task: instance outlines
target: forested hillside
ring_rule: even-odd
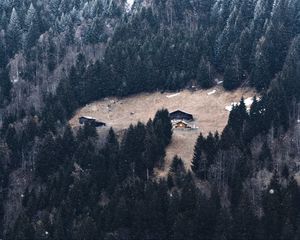
[[[123,0],[2,0],[0,4],[0,106],[1,110],[0,153],[0,239],[106,239],[210,239],[239,239],[300,240],[300,192],[299,188],[300,158],[300,0],[137,0],[132,4]],[[222,133],[212,133],[207,136],[200,135],[195,145],[191,172],[185,169],[182,159],[175,155],[166,180],[155,177],[155,168],[163,167],[166,148],[172,140],[172,127],[168,110],[161,108],[149,122],[130,126],[120,138],[112,128],[107,135],[98,134],[94,127],[86,126],[76,131],[66,124],[76,109],[92,101],[111,96],[122,97],[140,92],[171,91],[192,87],[209,88],[216,84],[216,79],[223,80],[223,87],[229,91],[242,86],[255,87],[262,98],[256,98],[248,112],[243,99],[231,111],[227,125]]]

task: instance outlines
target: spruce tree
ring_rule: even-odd
[[[197,74],[197,81],[199,85],[203,88],[208,88],[212,87],[213,83],[212,74],[212,67],[210,63],[208,62],[202,57],[200,63],[198,67]]]
[[[169,113],[167,109],[163,109],[156,112],[153,122],[154,128],[156,132],[158,138],[163,140],[163,146],[167,146],[170,142],[172,137],[172,124],[170,118]]]
[[[44,140],[43,140],[42,144],[38,153],[36,165],[36,176],[40,177],[43,181],[46,181],[48,176],[54,172],[57,168],[59,163],[58,161],[57,148],[55,141],[51,133],[48,133]]]
[[[234,221],[232,227],[233,227],[232,231],[233,237],[233,239],[239,239],[244,240],[251,239],[255,239],[255,231],[256,227],[257,219],[254,214],[252,205],[248,198],[248,197],[246,193],[242,194],[244,195],[237,209],[234,209],[233,217]]]
[[[149,175],[153,173],[153,169],[156,163],[160,161],[161,161],[164,156],[160,156],[159,151],[158,140],[155,134],[152,121],[150,120],[147,124],[145,140],[144,144],[145,146],[145,150],[143,154],[143,158],[145,162],[145,164],[147,168],[147,177],[148,179]]]
[[[290,177],[288,184],[285,190],[284,191],[284,195],[282,207],[283,208],[284,220],[285,224],[287,224],[291,225],[293,229],[297,228],[298,221],[298,217],[300,213],[299,200],[300,202],[300,190],[298,185],[297,182],[294,177]]]
[[[194,148],[194,152],[191,169],[193,169],[192,170],[196,176],[202,179],[205,179],[206,177],[206,173],[205,175],[206,170],[205,167],[207,166],[203,166],[202,161],[203,161],[202,156],[201,146],[202,138],[203,137],[199,136],[196,143]],[[203,167],[204,167],[204,169],[200,169]]]
[[[264,51],[257,53],[257,55],[255,59],[254,67],[252,71],[251,78],[251,82],[254,87],[259,90],[266,90],[270,83],[272,77],[271,77],[269,64],[268,59],[267,61]]]
[[[0,106],[3,106],[10,101],[10,93],[12,86],[11,80],[10,79],[8,67],[4,66],[1,68],[0,66],[0,102]],[[0,57],[4,55],[1,54],[1,45],[0,48]],[[2,60],[4,60],[3,58]],[[1,59],[0,61],[1,63]]]
[[[282,196],[282,188],[279,182],[279,177],[277,173],[278,172],[275,172],[271,180],[270,184],[268,188],[264,193],[263,200],[263,205],[264,215],[263,220],[264,228],[266,232],[267,239],[269,240],[273,240],[280,239],[281,232],[282,230],[283,225],[282,219],[283,221]]]
[[[37,13],[32,3],[31,4],[27,12],[25,19],[25,28],[27,31],[25,34],[23,42],[23,48],[27,56],[29,56],[31,51],[30,49],[37,44],[36,43],[36,42],[40,34],[40,25]]]
[[[239,87],[242,82],[242,73],[241,64],[239,59],[237,55],[235,55],[229,62],[226,67],[225,69],[224,76],[224,80],[223,85],[225,89],[230,90],[237,89],[235,88]]]
[[[266,141],[262,146],[261,152],[260,152],[258,160],[259,169],[261,169],[265,168],[270,171],[272,171],[273,167],[273,160],[272,156],[271,151]]]
[[[22,37],[22,31],[18,15],[15,8],[13,8],[10,19],[7,29],[7,37],[8,51],[10,54],[11,55],[15,54],[18,50],[20,46]]]
[[[281,76],[280,77],[283,85],[287,94],[287,96],[290,100],[294,95],[298,99],[300,99],[300,90],[299,92],[300,84],[300,69],[299,71],[300,63],[300,36],[297,36],[293,41],[290,47]]]
[[[25,17],[25,21],[24,23],[26,28],[29,29],[30,26],[32,22],[36,22],[38,21],[37,19],[37,15],[36,10],[33,5],[32,3],[31,3],[29,8]]]

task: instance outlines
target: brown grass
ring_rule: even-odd
[[[153,118],[157,110],[163,108],[167,108],[170,112],[179,109],[190,113],[194,115],[195,121],[190,125],[194,125],[199,128],[195,130],[174,130],[172,142],[167,149],[165,169],[156,171],[159,176],[165,176],[172,160],[173,156],[177,154],[183,159],[187,168],[190,168],[190,163],[192,158],[194,145],[197,138],[201,132],[205,135],[211,132],[222,131],[227,123],[229,112],[224,109],[233,102],[238,102],[243,95],[246,98],[255,96],[255,90],[248,88],[244,88],[229,92],[225,91],[220,87],[214,87],[218,91],[212,95],[207,94],[214,89],[206,90],[202,90],[191,92],[187,90],[181,91],[179,95],[170,98],[166,97],[175,93],[145,93],[121,99],[113,97],[109,98],[89,104],[78,110],[74,117],[70,121],[71,126],[75,127],[79,126],[78,119],[81,116],[90,116],[107,123],[108,127],[112,127],[118,132],[125,130],[131,123],[135,124],[139,121],[146,123],[149,118]]]

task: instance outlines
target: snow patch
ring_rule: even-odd
[[[131,11],[133,5],[135,0],[127,0],[126,5],[126,10],[127,12]]]
[[[209,94],[209,96],[214,94],[218,91],[214,90],[212,91],[207,93],[208,96]]]
[[[217,85],[219,85],[223,83],[223,81],[218,79],[219,78],[215,78],[214,80]]]
[[[231,105],[226,106],[225,109],[230,112],[233,108],[233,106],[238,105],[236,104],[238,103],[234,102],[232,103],[231,104]]]
[[[253,97],[250,97],[246,99],[245,98],[244,102],[247,109],[247,111],[249,111],[251,106],[253,103]],[[234,106],[240,104],[236,102],[232,102],[231,105],[226,106],[225,108],[227,111],[231,111],[233,107]],[[259,99],[261,98],[257,97],[257,101],[261,100]]]
[[[247,107],[252,105],[253,101],[253,98],[248,98],[244,100],[244,102]]]
[[[167,98],[172,98],[180,95],[180,93],[175,93],[177,94],[168,95]]]

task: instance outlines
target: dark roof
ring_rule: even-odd
[[[86,116],[82,116],[80,117],[79,118],[79,123],[82,124],[87,124],[95,126],[95,127],[106,126],[106,123],[99,121],[98,121],[94,118]]]
[[[179,115],[181,119],[182,118],[193,119],[193,115],[180,110],[176,110],[176,111],[170,113],[170,117],[173,118],[179,117]]]
[[[193,115],[186,112],[179,110],[177,110],[170,113],[170,114],[183,113],[181,114]]]

